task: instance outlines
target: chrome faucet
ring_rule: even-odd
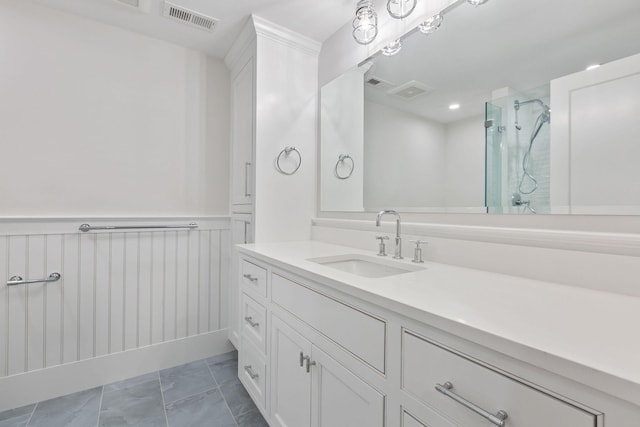
[[[395,245],[394,259],[403,259],[402,254],[401,224],[400,215],[396,211],[392,210],[383,210],[378,213],[376,221],[376,225],[378,228],[381,224],[381,218],[386,214],[390,214],[396,216],[396,234],[395,241],[396,247]]]

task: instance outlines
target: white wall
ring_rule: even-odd
[[[484,114],[451,123],[446,126],[445,160],[444,173],[444,207],[455,207],[480,208],[484,206],[485,182],[485,141]]]
[[[414,207],[444,206],[445,128],[442,124],[386,106],[365,100],[365,165],[364,194],[365,208],[369,210],[386,208],[395,209]]]
[[[29,3],[10,0],[0,3],[0,49],[2,60],[0,72],[0,154],[3,160],[0,175],[1,216],[168,216],[228,213],[228,142],[229,76],[223,63],[192,50]]]
[[[318,90],[317,79],[319,43],[253,16],[257,34],[256,81],[255,222],[255,242],[298,240],[310,239],[310,220],[316,212],[316,195]],[[302,165],[294,175],[283,175],[276,170],[275,161],[278,153],[287,146],[296,146],[302,157]]]
[[[345,73],[321,88],[320,133],[321,137],[320,148],[321,153],[319,177],[320,181],[321,209],[335,211],[363,211],[364,147],[364,73],[366,69],[359,67]],[[350,155],[352,160],[345,160],[336,166],[340,155]],[[336,168],[341,177],[345,177],[352,173],[347,179],[339,179],[336,175]]]
[[[551,158],[552,188],[551,195],[554,206],[569,206],[570,211],[576,213],[604,212],[640,214],[640,176],[638,172],[638,160],[640,156],[640,123],[637,119],[640,115],[640,54],[602,65],[596,69],[577,73],[551,81],[552,120],[551,125],[552,144]],[[562,168],[563,164],[569,164],[570,168]]]

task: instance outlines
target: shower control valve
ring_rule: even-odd
[[[387,256],[386,251],[385,242],[383,241],[388,240],[389,240],[389,237],[387,236],[376,236],[376,240],[377,239],[380,241],[379,246],[379,253],[376,255],[381,256]]]
[[[423,251],[420,245],[422,244],[426,244],[427,242],[420,240],[410,240],[410,242],[412,242],[416,244],[416,246],[414,250],[414,257],[412,261],[412,262],[417,263],[424,263],[423,256]]]

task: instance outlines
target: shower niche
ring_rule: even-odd
[[[550,84],[524,92],[518,92],[507,89],[496,91],[496,96],[485,104],[486,179],[485,192],[486,207],[489,213],[541,214],[550,213],[550,127],[551,121]]]

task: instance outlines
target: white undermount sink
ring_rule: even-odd
[[[425,268],[415,265],[406,264],[395,260],[356,254],[345,254],[342,255],[318,258],[312,258],[308,260],[322,265],[360,276],[370,278],[378,278],[419,271]]]

